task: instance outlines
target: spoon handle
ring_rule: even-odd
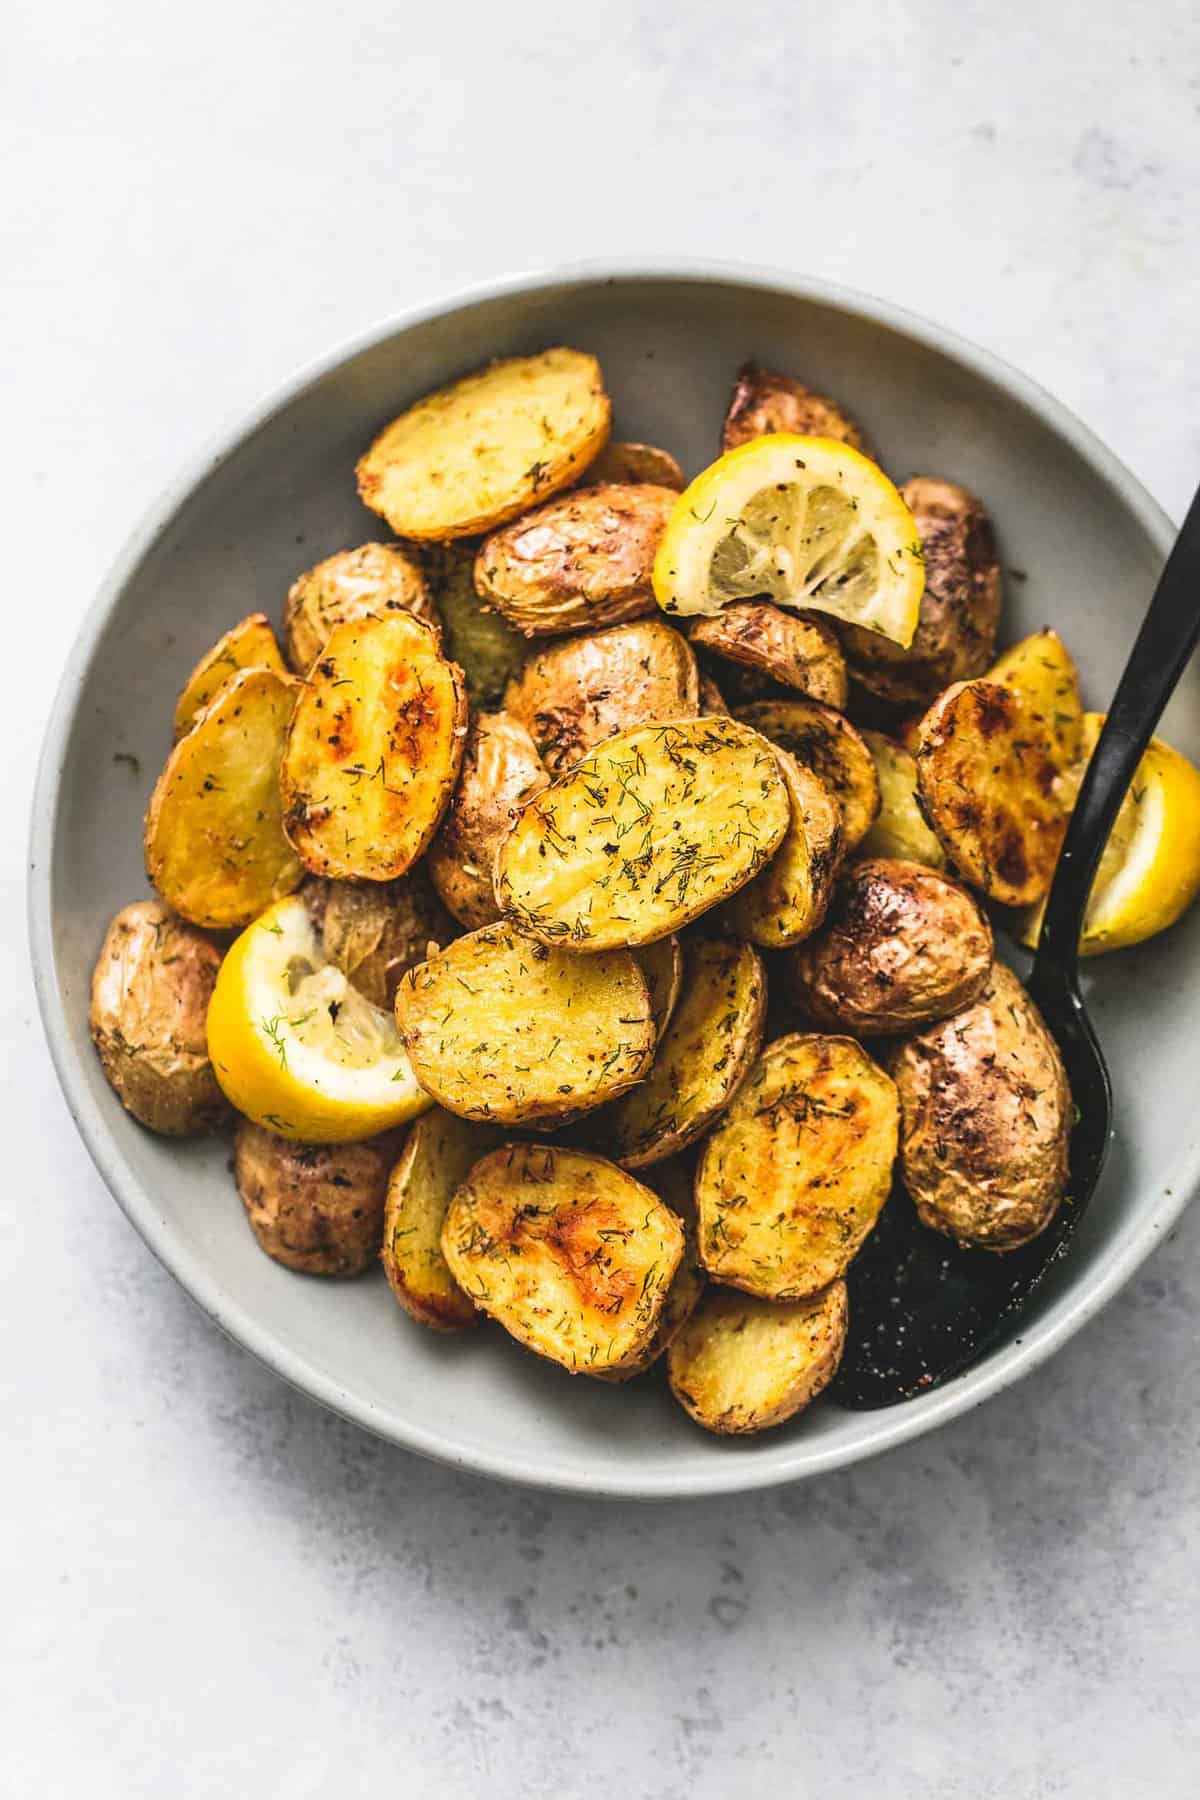
[[[1095,873],[1121,804],[1160,717],[1200,636],[1200,491],[1193,500],[1161,576],[1107,714],[1107,718],[1086,771],[1068,825],[1049,896],[1031,978],[1031,986],[1055,969],[1060,975],[1076,967],[1079,938]]]

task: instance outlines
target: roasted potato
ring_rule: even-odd
[[[558,347],[535,355],[499,361],[427,396],[387,426],[360,461],[356,472],[362,502],[383,516],[397,535],[421,541],[454,539],[484,533],[526,511],[540,500],[570,485],[596,457],[609,436],[611,409],[599,365],[592,355]]]
[[[452,1275],[475,1303],[522,1344],[574,1372],[600,1373],[637,1364],[654,1334],[683,1251],[684,1232],[679,1218],[648,1188],[604,1158],[553,1146],[509,1145],[479,1160],[451,1200],[442,1234],[442,1248]]]
[[[462,1117],[508,1124],[561,1121],[616,1097],[647,1073],[654,1053],[654,1031],[646,982],[632,954],[620,951],[584,958],[538,943],[501,921],[457,940],[438,956],[405,974],[396,993],[397,1025],[419,1083],[438,1103]]]
[[[902,1176],[923,1223],[966,1244],[998,1251],[1013,1249],[1037,1236],[1051,1221],[1065,1193],[1072,1108],[1069,1085],[1058,1049],[1027,992],[1008,968],[997,962],[985,991],[966,1009],[926,1028],[897,1047],[890,1062],[902,1109]]]
[[[842,639],[851,671],[864,687],[886,700],[901,704],[927,704],[948,684],[982,675],[992,659],[1001,603],[1001,574],[991,520],[979,500],[966,489],[945,480],[916,476],[899,491],[916,524],[925,563],[925,583],[916,631],[907,649],[876,634],[851,625],[843,628]]]
[[[616,1160],[626,1167],[639,1168],[665,1160],[697,1140],[731,1100],[761,1048],[767,996],[766,977],[761,960],[751,946],[731,939],[692,939],[686,947],[681,999],[658,1045],[648,1076],[593,1123]]]
[[[707,1286],[707,1277],[699,1257],[695,1209],[690,1171],[680,1162],[663,1162],[645,1181],[679,1218],[684,1232],[683,1253],[664,1300],[655,1329],[635,1359],[618,1367],[595,1372],[598,1379],[620,1383],[644,1373],[664,1354],[699,1302]]]
[[[651,575],[657,548],[677,496],[673,490],[648,484],[606,484],[580,489],[547,503],[484,539],[475,563],[475,582],[480,595],[499,610],[511,626],[528,637],[554,635],[618,624],[656,611]]]
[[[525,805],[497,858],[497,898],[505,912],[537,937],[581,952],[648,943],[677,929],[744,886],[769,859],[784,836],[791,813],[786,788],[772,747],[752,729],[732,719],[712,719],[638,727],[609,739]]]
[[[411,550],[397,544],[370,543],[330,556],[298,577],[289,590],[283,615],[283,634],[289,665],[299,675],[306,676],[324,648],[334,627],[399,611],[410,613],[440,634],[441,620],[430,595],[420,561]]]
[[[275,670],[260,667],[241,670],[224,684],[172,751],[154,789],[145,820],[145,858],[148,877],[167,905],[191,923],[215,929],[239,927],[298,886],[305,871],[283,831],[279,785],[280,759],[299,684]]]
[[[1059,635],[1047,628],[1022,640],[1005,652],[987,673],[988,681],[1015,691],[1043,722],[1058,769],[1067,773],[1075,768],[1083,752],[1083,715],[1077,668]]]
[[[699,713],[701,717],[730,716],[730,710],[720,688],[714,679],[701,670],[699,677]]]
[[[701,1257],[712,1278],[770,1300],[796,1300],[819,1292],[843,1274],[874,1225],[889,1193],[898,1137],[898,1102],[894,1083],[853,1039],[794,1033],[769,1043],[706,1144],[695,1176]]]
[[[247,616],[228,630],[194,667],[177,700],[174,719],[174,733],[176,741],[183,736],[232,675],[245,668],[268,668],[284,674],[284,664],[271,626],[265,614],[256,613]]]
[[[822,930],[797,948],[790,959],[790,992],[809,1020],[826,1029],[869,1035],[889,1035],[908,1031],[970,1005],[989,980],[993,949],[991,928],[973,897],[950,877],[914,862],[881,858],[856,861],[844,871]]]
[[[373,1005],[387,1012],[392,1008],[396,987],[404,972],[459,935],[457,926],[441,905],[422,863],[391,883],[310,880],[303,894],[319,927],[325,955]]]
[[[879,780],[871,752],[856,728],[838,712],[811,700],[765,700],[740,709],[737,716],[813,771],[840,802],[842,810],[843,847],[847,854],[856,849],[879,814],[881,799]]]
[[[508,681],[519,671],[529,650],[526,638],[512,629],[494,607],[485,602],[476,590],[473,572],[478,545],[472,541],[424,546],[424,567],[442,623],[444,653],[463,669],[472,710],[493,710],[500,706]]]
[[[403,875],[428,847],[457,779],[466,736],[467,708],[462,671],[442,657],[435,633],[409,613],[400,611],[335,626],[303,689],[289,726],[280,775],[285,832],[311,872],[334,878],[385,881]]]
[[[792,805],[789,829],[772,859],[728,904],[725,916],[731,928],[762,948],[777,949],[799,943],[819,927],[828,908],[843,852],[842,806],[821,779],[784,749],[776,751]]]
[[[739,370],[723,428],[721,448],[726,452],[749,440],[775,432],[837,439],[870,454],[861,428],[835,402],[811,390],[795,380],[748,362]]]
[[[592,485],[596,483],[651,484],[681,492],[686,484],[682,469],[674,456],[659,447],[639,443],[610,440],[587,470],[580,485]]]
[[[375,1262],[381,1247],[388,1173],[398,1145],[394,1132],[360,1142],[333,1145],[301,1143],[280,1138],[247,1119],[241,1119],[235,1136],[234,1173],[250,1226],[262,1251],[291,1270],[314,1275],[342,1277],[360,1275]]]
[[[749,669],[760,671],[777,683],[840,710],[846,706],[848,690],[846,663],[836,637],[830,626],[764,601],[748,601],[732,604],[719,613],[689,620],[688,637],[692,645]]]
[[[427,858],[430,877],[446,907],[462,925],[472,929],[499,918],[493,879],[496,851],[524,800],[547,784],[548,777],[531,736],[520,719],[502,712],[475,716],[470,727],[458,783]]]
[[[89,1025],[106,1078],[125,1107],[141,1124],[163,1135],[184,1136],[211,1131],[224,1122],[230,1113],[207,1054],[206,1012],[222,954],[206,937],[155,901],[141,901],[125,907],[112,919],[93,972]]]
[[[934,869],[944,868],[946,859],[944,850],[922,814],[917,800],[917,774],[915,757],[903,744],[880,732],[863,729],[861,734],[871,753],[879,782],[881,801],[880,810],[859,846],[862,855],[893,857],[922,863]]]
[[[847,1332],[848,1314],[846,1285],[840,1279],[816,1296],[785,1304],[710,1287],[668,1349],[670,1389],[691,1417],[705,1429],[723,1435],[754,1433],[784,1423],[812,1402],[832,1380],[840,1362]]]
[[[1016,906],[1034,903],[1048,890],[1065,830],[1070,793],[1045,721],[1018,691],[983,680],[956,684],[937,700],[921,721],[916,760],[920,804],[956,871],[995,900]]]
[[[672,1016],[678,1000],[683,977],[683,955],[680,939],[672,935],[637,949],[634,954],[647,985],[656,1042],[660,1040]]]
[[[504,707],[526,727],[552,777],[565,771],[590,749],[621,731],[650,722],[695,718],[699,711],[699,678],[695,658],[685,639],[662,620],[648,619],[554,642],[530,655],[521,673],[508,684]]]
[[[412,1124],[388,1180],[381,1257],[387,1279],[398,1302],[417,1321],[436,1330],[457,1330],[476,1324],[481,1315],[454,1279],[442,1253],[440,1235],[453,1194],[479,1159],[496,1147],[500,1136],[493,1127],[468,1122],[436,1106]]]

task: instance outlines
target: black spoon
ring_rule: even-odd
[[[1022,1249],[1002,1254],[963,1248],[919,1223],[911,1201],[899,1186],[885,1207],[878,1225],[849,1271],[850,1333],[831,1397],[845,1407],[861,1411],[885,1407],[924,1393],[962,1372],[1007,1336],[1026,1302],[1049,1270],[1065,1253],[1097,1186],[1112,1136],[1112,1090],[1108,1069],[1079,991],[1078,940],[1092,883],[1105,844],[1143,752],[1200,636],[1200,493],[1196,494],[1164,570],[1111,704],[1067,829],[1027,987],[1060,1047],[1076,1104],[1067,1196],[1047,1231]]]

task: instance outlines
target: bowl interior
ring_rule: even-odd
[[[863,420],[891,473],[945,473],[979,490],[995,515],[1008,576],[1005,639],[1052,622],[1080,659],[1088,704],[1103,706],[1123,662],[1164,554],[1164,523],[1141,491],[1057,408],[977,354],[868,304],[725,277],[579,278],[494,293],[400,328],[300,385],[256,422],[163,516],[97,606],[51,730],[36,835],[52,846],[48,869],[34,869],[34,934],[50,1036],[73,1109],[108,1182],[155,1250],[226,1328],[297,1383],[394,1440],[493,1473],[598,1492],[685,1494],[789,1479],[867,1453],[978,1400],[1059,1342],[1137,1261],[1192,1181],[1198,1156],[1194,1108],[1178,1106],[1179,1072],[1189,1067],[1200,978],[1200,910],[1159,942],[1094,966],[1089,993],[1118,1093],[1118,1144],[1069,1263],[1032,1308],[1022,1338],[950,1388],[887,1414],[853,1415],[825,1406],[758,1441],[732,1444],[700,1435],[653,1377],[624,1389],[565,1377],[489,1329],[446,1339],[408,1322],[377,1275],[345,1285],[302,1278],[273,1265],[254,1247],[229,1175],[227,1143],[177,1145],[152,1138],[129,1119],[106,1087],[88,1042],[86,1015],[90,969],[110,914],[147,890],[141,860],[141,814],[170,741],[173,698],[196,657],[229,623],[252,609],[277,617],[291,578],[326,553],[387,533],[356,501],[352,465],[379,426],[421,392],[494,356],[565,341],[598,353],[615,399],[617,435],[664,444],[693,472],[712,458],[733,371],[747,355],[792,371],[841,398]],[[1200,756],[1200,672],[1191,671],[1174,702],[1163,732],[1193,757]]]

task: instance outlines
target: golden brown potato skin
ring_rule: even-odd
[[[731,711],[718,684],[705,672],[701,671],[699,681],[699,713],[701,717],[720,716],[731,716]]]
[[[901,1104],[901,1162],[905,1183],[923,1223],[964,1243],[996,1251],[1013,1249],[1037,1236],[1052,1220],[1065,1191],[1072,1110],[1070,1089],[1058,1049],[1026,991],[1006,965],[996,963],[987,987],[970,1007],[921,1031],[898,1047],[889,1061]]]
[[[861,685],[882,699],[902,705],[926,704],[949,684],[983,674],[992,661],[1001,604],[1001,576],[992,522],[981,502],[966,488],[938,478],[914,477],[899,490],[917,525],[925,561],[925,584],[915,636],[907,650],[859,627],[844,627],[842,639],[851,671]]]
[[[672,454],[656,446],[634,442],[610,440],[583,476],[580,485],[593,485],[600,482],[648,483],[681,492],[686,484],[681,466]]]
[[[390,1133],[360,1142],[330,1145],[309,1144],[281,1139],[247,1119],[240,1120],[235,1138],[234,1175],[251,1227],[262,1251],[291,1270],[314,1275],[341,1277],[359,1275],[374,1263],[381,1249],[388,1174],[399,1147],[399,1134]]]
[[[302,892],[321,934],[324,953],[373,1005],[390,1012],[401,975],[429,957],[431,943],[442,948],[458,934],[457,927],[441,903],[422,864],[392,882],[332,881],[312,877]]]
[[[547,785],[548,778],[531,735],[520,720],[504,712],[476,716],[470,727],[458,784],[427,857],[430,877],[443,903],[461,925],[472,930],[500,918],[493,882],[494,855],[524,800]]]
[[[772,433],[788,433],[837,439],[869,454],[869,449],[860,427],[835,401],[812,391],[794,379],[747,362],[739,371],[723,428],[721,447],[726,452],[745,442]]]
[[[527,637],[553,635],[620,623],[655,612],[652,576],[654,558],[677,493],[651,484],[604,483],[563,495],[484,538],[475,565],[476,586],[481,596]]]
[[[959,883],[919,863],[896,859],[875,858],[856,861],[844,871],[822,930],[792,951],[790,968],[793,997],[811,1020],[822,1027],[870,1035],[898,1034],[956,1011],[972,1002],[987,982],[994,952],[990,925],[971,895]]]
[[[388,611],[408,611],[440,632],[439,614],[431,599],[421,565],[412,551],[399,544],[374,542],[334,554],[299,576],[289,590],[283,614],[284,649],[290,668],[299,675],[306,675],[321,653],[334,627],[347,621],[379,616]]]
[[[205,1041],[207,1009],[222,954],[208,938],[153,900],[127,905],[111,922],[93,972],[89,1025],[106,1077],[126,1109],[146,1127],[166,1136],[185,1136],[211,1131],[224,1122],[230,1110],[214,1076]]]
[[[732,604],[717,614],[693,619],[687,627],[691,644],[747,668],[761,672],[782,685],[839,710],[844,710],[849,690],[846,663],[833,630],[823,623],[785,610],[767,601],[749,601]]]

